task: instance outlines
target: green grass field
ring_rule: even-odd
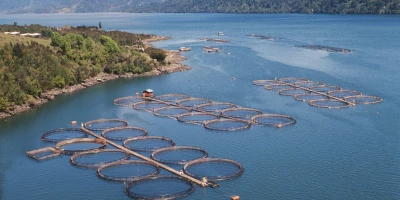
[[[20,42],[21,43],[25,43],[29,42],[34,41],[45,46],[50,46],[51,40],[49,39],[36,38],[19,36],[17,35],[7,35],[9,34],[0,33],[0,45],[6,44],[12,42],[12,43],[16,43]]]

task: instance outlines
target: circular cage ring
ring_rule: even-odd
[[[257,115],[262,114],[262,111],[256,109],[250,108],[230,108],[232,109],[227,109],[222,111],[222,116],[230,118],[234,118],[245,119],[250,119],[254,116]]]
[[[72,155],[75,153],[86,151],[88,151],[98,149],[105,149],[107,144],[105,140],[93,138],[78,138],[76,139],[72,139],[60,141],[61,142],[56,143],[55,148],[59,150],[64,154],[68,155]],[[68,145],[78,144],[81,143],[86,143],[93,144],[97,144],[97,147],[85,149],[64,149],[63,147],[67,146]]]
[[[277,83],[277,81],[275,80],[254,80],[253,83],[253,85],[262,86],[269,84]]]
[[[285,89],[295,89],[295,87],[292,87],[294,86],[284,84],[276,83],[277,84],[272,84],[266,85],[263,87],[267,90],[272,90],[277,91]]]
[[[175,146],[175,142],[172,139],[160,136],[142,136],[144,137],[140,137],[132,138],[128,139],[123,142],[123,146],[133,151],[149,152],[153,152],[154,151],[162,148]],[[163,145],[162,146],[150,147],[140,147],[134,146],[132,147],[128,144],[136,142],[142,142],[147,140],[148,141],[162,141],[163,143]]]
[[[333,90],[335,91],[330,91],[326,94],[339,98],[344,98],[350,96],[357,96],[362,95],[362,93],[354,90]]]
[[[219,116],[211,113],[192,112],[190,112],[178,116],[177,119],[178,121],[189,124],[193,124],[204,125],[205,122],[207,121],[214,120],[219,118]]]
[[[317,86],[325,86],[325,83],[321,82],[311,81],[301,81],[293,83],[297,86],[307,88],[309,88]]]
[[[252,119],[253,122],[259,125],[270,126],[277,126],[278,128],[282,128],[280,127],[291,125],[296,123],[296,119],[290,116],[278,114],[262,114],[260,115],[254,116]]]
[[[327,93],[331,91],[338,90],[339,90],[343,89],[339,86],[330,86],[324,85],[326,86],[316,86],[310,87],[310,89],[316,91],[316,92]]]
[[[224,131],[235,131],[242,130],[246,129],[250,127],[251,123],[247,122],[243,120],[223,119],[217,119],[213,120],[205,122],[204,127],[211,130]]]
[[[166,164],[179,164],[183,165],[194,160],[205,158],[209,157],[208,156],[208,152],[203,149],[197,147],[185,146],[175,146],[171,147],[168,147],[160,149],[157,150],[152,153],[151,158],[156,161]],[[189,159],[191,160],[181,159],[177,160],[173,159],[163,159],[157,158],[157,154],[159,154],[167,152],[172,152],[175,151],[192,151],[197,153],[201,153],[201,156],[194,158]]]
[[[162,101],[173,103],[176,103],[181,100],[185,99],[189,99],[190,97],[190,96],[182,94],[166,94],[158,96],[157,95],[156,99]]]
[[[92,131],[102,131],[107,129],[119,127],[123,127],[128,126],[128,122],[124,120],[118,119],[97,119],[99,120],[95,120],[84,123],[84,127]]]
[[[372,104],[379,103],[383,101],[382,99],[376,96],[348,96],[344,98],[346,101],[351,102],[357,104]]]
[[[293,77],[289,77],[287,78],[280,78],[279,81],[287,83],[294,84],[295,82],[304,81],[309,81],[309,79],[303,78]]]
[[[110,163],[117,162],[131,158],[129,157],[131,156],[117,149],[97,149],[90,151],[86,151],[72,155],[70,159],[70,163],[75,166],[86,168],[97,168]],[[117,158],[115,158],[108,160],[103,160],[99,162],[83,162],[78,160],[80,159],[92,156],[100,155],[101,154],[110,154],[115,155],[119,154]]]
[[[222,112],[224,110],[233,108],[237,108],[238,106],[234,104],[230,103],[219,103],[213,102],[215,103],[204,104],[197,107],[197,109],[202,111],[209,112],[213,112],[218,114]]]
[[[206,104],[212,103],[212,101],[208,99],[202,98],[190,98],[188,99],[184,99],[177,102],[177,104],[182,106],[187,107],[194,108],[201,105]]]
[[[135,103],[142,102],[145,100],[141,97],[139,96],[127,96],[129,97],[125,97],[119,98],[114,100],[114,104],[118,106],[133,106]]]
[[[299,89],[282,89],[284,90],[279,90],[279,92],[277,92],[281,95],[286,96],[294,96],[300,94],[309,94],[309,92],[305,90]]]
[[[190,108],[180,107],[168,106],[170,107],[166,107],[155,109],[153,113],[154,115],[164,117],[168,117],[174,119],[175,119],[180,115],[191,112],[191,110]]]
[[[41,138],[43,142],[49,142],[56,143],[64,140],[80,138],[86,138],[88,137],[88,133],[79,128],[60,128],[62,129],[57,129],[49,131],[43,134]]]
[[[170,200],[184,197],[189,195],[194,192],[195,188],[195,184],[191,182],[179,177],[175,176],[156,176],[154,177],[150,177],[139,179],[127,184],[125,189],[125,193],[131,198],[135,199],[148,200],[162,200],[166,199]],[[184,184],[187,189],[183,190],[184,191],[171,192],[168,194],[157,194],[159,195],[151,194],[146,194],[140,193],[141,190],[136,191],[132,191],[132,188],[133,189],[141,184],[150,183],[157,181],[168,181],[169,183],[162,185],[171,185],[176,189],[175,185],[172,183],[177,181]]]
[[[130,182],[138,180],[144,178],[153,177],[159,174],[160,170],[159,167],[151,163],[146,161],[134,160],[122,160],[122,161],[110,163],[102,166],[97,169],[97,176],[103,180],[121,182]],[[145,166],[150,167],[154,170],[129,170],[130,172],[139,173],[146,172],[143,174],[138,175],[120,176],[114,176],[105,174],[103,171],[114,167],[118,167],[125,166],[123,167],[136,166]]]
[[[146,101],[142,102],[134,103],[133,108],[139,110],[144,110],[150,112],[154,112],[154,110],[165,107],[168,107],[169,105],[165,103],[159,102]]]
[[[329,99],[329,97],[328,96],[312,93],[308,94],[299,94],[294,96],[294,99],[300,101],[306,102],[314,100],[325,99]]]
[[[237,177],[241,175],[244,171],[244,170],[243,166],[239,163],[235,161],[227,159],[219,158],[206,158],[204,159],[200,159],[192,161],[184,165],[183,169],[184,173],[190,176],[200,179],[204,177],[211,181],[218,181],[232,179]],[[230,174],[215,176],[217,175],[209,175],[209,176],[205,174],[197,174],[190,172],[189,173],[189,168],[196,165],[201,164],[206,164],[208,163],[219,163],[230,164],[234,165],[237,170]],[[214,170],[209,170],[212,171]]]
[[[349,104],[344,102],[332,99],[323,99],[321,100],[315,100],[309,101],[309,105],[316,107],[323,108],[346,108],[350,106]]]
[[[142,128],[138,127],[117,127],[115,128],[107,129],[105,130],[101,133],[102,137],[106,138],[106,139],[118,141],[123,141],[127,139],[132,138],[143,136],[147,136],[148,135],[148,131]]]

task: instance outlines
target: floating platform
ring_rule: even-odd
[[[201,38],[199,39],[203,41],[214,42],[225,43],[229,43],[230,41],[229,40],[225,40],[216,38]]]
[[[344,54],[350,53],[355,51],[353,50],[344,48],[336,47],[327,46],[319,45],[315,45],[309,44],[307,45],[301,45],[295,46],[295,47],[307,49],[314,50],[321,50],[329,52],[340,53],[346,53]]]
[[[206,46],[202,49],[205,51],[210,53],[211,52],[221,52],[221,49],[217,47],[214,47]]]

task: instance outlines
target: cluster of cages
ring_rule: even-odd
[[[293,124],[297,121],[293,117],[279,114],[264,114],[259,110],[251,108],[243,108],[231,103],[216,102],[203,98],[193,98],[187,95],[181,94],[167,94],[158,96],[153,99],[134,96],[125,97],[114,100],[114,104],[120,106],[127,106],[132,107],[137,110],[143,110],[152,113],[157,116],[171,118],[184,123],[191,124],[201,125],[208,129],[222,131],[234,131],[247,129],[253,124],[259,125],[280,127]]]
[[[192,193],[196,186],[191,182],[178,176],[171,176],[159,175],[160,169],[158,165],[150,162],[138,160],[130,160],[130,155],[118,149],[106,149],[106,140],[88,137],[90,134],[83,129],[75,128],[66,128],[49,131],[43,134],[41,138],[43,142],[55,143],[55,147],[48,147],[36,150],[26,152],[27,156],[39,161],[55,157],[61,155],[71,155],[69,160],[71,165],[83,168],[96,169],[96,173],[99,178],[109,181],[126,183],[124,191],[129,197],[136,199],[172,199],[184,197]],[[109,140],[117,142],[122,142],[124,147],[136,152],[151,152],[151,158],[157,162],[165,164],[178,165],[183,165],[182,172],[195,178],[199,178],[206,177],[210,182],[231,179],[238,177],[244,172],[243,166],[239,163],[232,160],[220,158],[209,158],[208,152],[201,148],[188,146],[176,146],[172,139],[159,136],[148,136],[148,132],[144,129],[139,127],[128,126],[127,121],[116,119],[102,119],[88,122],[82,125],[86,128],[92,128],[92,131],[101,131],[101,136]],[[145,184],[151,184],[166,181],[169,183],[173,182],[184,187],[181,191],[164,194],[142,194],[140,190],[136,190],[136,187]],[[212,164],[219,163],[232,165],[235,170],[227,174],[223,174],[219,176],[203,174],[197,174],[190,169],[194,166],[203,164],[205,163]],[[157,147],[140,147],[140,145],[130,145],[136,142],[157,140]],[[184,152],[183,156],[192,151],[195,156],[177,159],[176,155],[171,158],[163,158],[163,155]],[[87,149],[74,148],[68,146],[82,143],[93,144]],[[125,175],[113,174],[109,174],[114,168],[114,171],[126,170],[133,173]],[[162,145],[160,147],[160,141],[162,141]],[[99,156],[101,160],[96,160]]]
[[[373,104],[382,102],[382,99],[376,96],[372,96],[364,95],[361,92],[353,90],[344,90],[339,86],[331,85],[327,85],[322,82],[314,81],[304,78],[288,77],[290,78],[283,78],[276,80],[257,80],[253,81],[253,85],[262,86],[267,90],[271,90],[276,91],[281,95],[286,96],[293,96],[295,100],[306,102],[310,105],[315,107],[324,108],[346,108],[358,104]]]

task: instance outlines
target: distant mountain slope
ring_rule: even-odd
[[[5,13],[29,13],[76,12],[143,12],[174,13],[326,13],[349,14],[400,14],[400,0],[115,0],[111,1],[109,0],[0,0],[0,12]]]

